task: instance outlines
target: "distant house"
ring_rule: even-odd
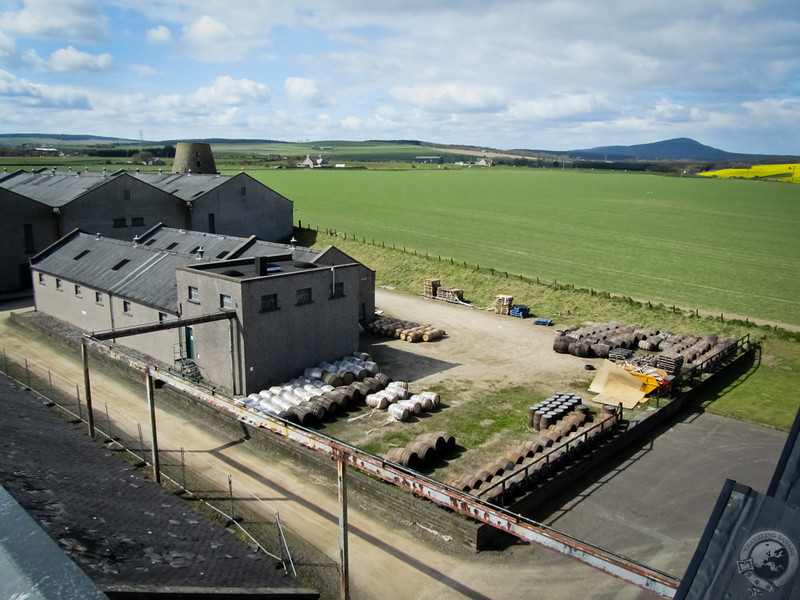
[[[475,166],[492,166],[492,160],[488,158],[484,157],[481,158],[474,163]]]
[[[323,361],[334,361],[357,350],[360,323],[374,318],[374,272],[334,247],[318,250],[237,237],[175,229],[157,225],[132,242],[74,231],[31,259],[36,309],[86,331],[106,331],[229,312],[229,319],[120,338],[115,341],[177,369],[196,368],[203,380],[237,394],[253,393],[296,377],[306,368]]]
[[[419,156],[415,157],[415,162],[422,164],[442,164],[443,161],[441,156]]]
[[[186,229],[240,236],[255,235],[264,240],[279,241],[290,238],[293,230],[293,202],[244,173],[231,176],[165,173],[93,172],[86,171],[68,172],[46,169],[33,172],[19,171],[0,178],[0,293],[31,289],[29,259],[74,228],[130,241],[159,223]]]

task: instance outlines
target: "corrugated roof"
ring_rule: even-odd
[[[190,201],[229,181],[232,177],[228,176],[195,174],[187,175],[171,173],[162,174],[146,173],[130,174],[144,182],[186,201]]]
[[[62,207],[91,189],[102,185],[109,180],[111,176],[100,172],[63,172],[44,170],[35,173],[19,172],[0,180],[0,187],[37,201],[45,205],[53,207]]]
[[[237,253],[236,257],[272,256],[292,250],[293,260],[312,262],[320,253],[316,250],[256,240],[169,228],[161,226],[148,233],[138,244],[79,232],[70,235],[32,259],[32,265],[39,271],[149,306],[171,312],[177,312],[176,268],[190,264],[218,261],[223,252],[226,257],[250,241],[245,250]],[[203,259],[199,258],[198,246],[203,248]]]

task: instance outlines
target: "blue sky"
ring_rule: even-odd
[[[289,141],[335,139],[410,139],[506,148],[575,149],[603,145],[644,143],[682,136],[733,152],[800,154],[800,11],[795,0],[639,0],[459,0],[445,2],[414,0],[273,1],[269,0],[0,0],[0,133],[37,132],[101,135],[152,140],[219,137],[276,139]]]

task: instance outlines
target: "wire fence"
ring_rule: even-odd
[[[279,513],[263,500],[260,495],[238,481],[230,473],[204,458],[200,452],[188,451],[182,447],[176,450],[158,449],[159,473],[164,486],[191,503],[197,502],[199,511],[215,518],[226,526],[235,528],[244,539],[259,551],[279,562],[288,574],[296,578],[297,574]],[[86,423],[88,415],[81,390],[82,386],[52,371],[38,362],[4,347],[0,361],[0,368],[4,374],[41,396],[48,404],[56,406],[74,423]],[[144,428],[138,422],[134,431],[130,421],[117,419],[107,403],[93,393],[93,412],[96,437],[111,447],[126,452],[138,467],[152,467],[154,460],[149,425]]]
[[[655,302],[587,287],[582,287],[554,279],[508,272],[508,270],[474,264],[461,260],[421,251],[395,242],[387,242],[363,235],[354,234],[327,227],[321,228],[298,220],[296,229],[314,232],[323,232],[328,235],[383,248],[388,248],[431,261],[435,261],[490,274],[530,284],[534,284],[552,289],[579,293],[620,302],[652,310],[659,309],[673,313],[691,317],[704,317],[725,322],[730,322],[746,325],[757,325],[756,321],[751,322],[748,317],[726,317],[724,313],[714,314],[695,308],[680,307],[674,304],[668,306],[662,302]],[[776,324],[766,327],[777,333],[784,330]]]

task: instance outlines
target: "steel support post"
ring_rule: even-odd
[[[81,348],[84,376],[84,387],[87,410],[87,422],[89,434],[93,439],[95,436],[95,432],[92,405],[91,387],[90,382],[88,354],[88,350],[84,339],[82,342]]]
[[[158,445],[154,396],[154,381],[150,373],[146,372],[146,377],[147,397],[150,419],[152,443],[152,459],[153,475],[156,482],[161,483]]]
[[[341,457],[337,459],[338,475],[339,520],[340,566],[341,564],[341,600],[349,600],[349,562],[348,539],[347,496],[346,461]]]

